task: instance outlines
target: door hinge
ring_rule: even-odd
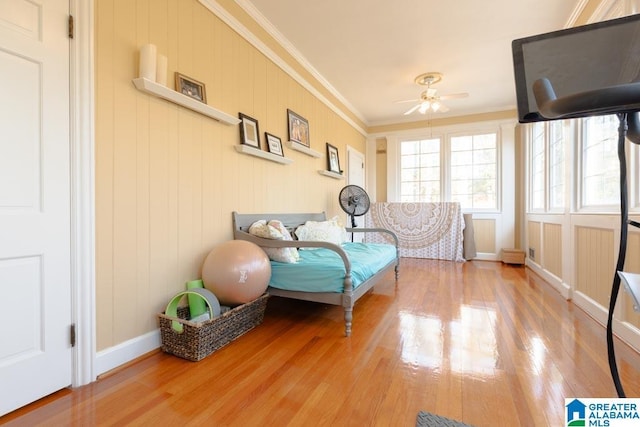
[[[70,327],[70,341],[71,347],[75,347],[76,343],[76,326],[75,324],[71,324]]]
[[[68,36],[70,39],[74,39],[74,19],[72,15],[69,15],[68,24]]]

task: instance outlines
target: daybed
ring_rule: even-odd
[[[293,231],[308,221],[326,222],[325,213],[270,214],[241,214],[233,212],[234,239],[251,241],[264,248],[299,248],[300,260],[295,263],[271,261],[272,273],[267,292],[271,295],[302,300],[338,305],[344,307],[345,335],[350,337],[352,324],[352,313],[355,302],[381,280],[389,270],[394,269],[396,281],[398,277],[399,260],[398,239],[393,232],[380,228],[346,228],[346,232],[363,233],[388,233],[396,244],[364,243],[355,243],[349,242],[338,244],[325,241],[295,240],[280,240],[258,237],[249,233],[249,229],[256,221],[277,219],[289,230]]]

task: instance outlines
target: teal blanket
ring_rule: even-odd
[[[300,256],[298,263],[294,264],[271,261],[272,273],[270,281],[270,286],[278,289],[309,292],[343,292],[345,269],[343,261],[337,253],[329,249],[324,248],[299,250]],[[347,254],[351,263],[352,280],[354,289],[397,258],[395,246],[388,244],[364,243],[353,243],[349,242],[342,244],[342,248]]]

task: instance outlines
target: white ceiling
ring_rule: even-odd
[[[425,120],[425,116],[415,113],[409,117],[402,114],[414,104],[397,104],[396,101],[418,98],[424,88],[414,84],[414,78],[420,74],[433,71],[442,73],[445,77],[435,87],[440,95],[462,92],[470,94],[467,98],[449,100],[444,103],[451,109],[446,113],[434,113],[432,118],[456,116],[514,109],[516,104],[511,49],[511,42],[515,39],[565,28],[575,19],[574,12],[581,0],[439,0],[333,0],[311,1],[289,0],[235,0],[285,44],[304,63],[323,78],[328,84],[367,125],[371,126],[409,121]]]

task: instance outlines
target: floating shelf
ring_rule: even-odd
[[[618,273],[625,288],[631,296],[633,300],[633,305],[634,311],[639,312],[640,310],[640,303],[639,299],[640,295],[640,274],[619,271]]]
[[[239,119],[216,109],[208,105],[197,100],[182,94],[165,86],[159,84],[145,78],[137,78],[132,80],[136,88],[141,91],[161,98],[201,114],[207,116],[227,125],[236,125],[240,123]]]
[[[345,178],[346,177],[342,174],[337,173],[325,170],[318,170],[318,173],[322,175],[330,177],[336,179],[344,180]]]
[[[237,152],[261,158],[278,163],[283,164],[289,164],[293,162],[293,160],[285,157],[274,154],[246,145],[240,144],[242,145],[235,145],[234,147]]]
[[[288,147],[292,149],[303,153],[312,157],[319,158],[323,157],[321,153],[304,146],[298,143],[292,141],[288,141],[284,144]]]

